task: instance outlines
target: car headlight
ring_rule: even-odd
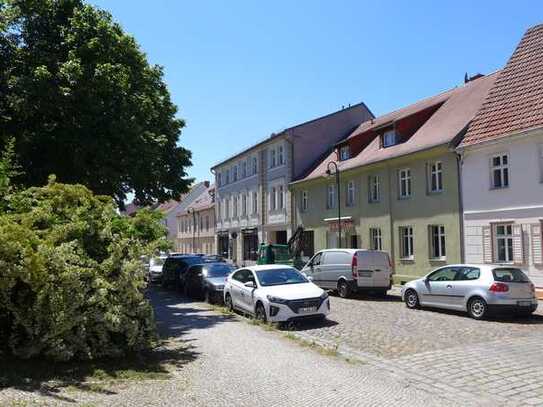
[[[321,294],[320,298],[322,298],[320,299],[324,301],[325,300],[329,297],[328,293],[325,291]]]
[[[289,301],[278,297],[267,295],[267,299],[271,302],[273,303],[284,304],[288,302]]]

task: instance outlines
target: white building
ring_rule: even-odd
[[[499,263],[512,264],[524,268],[538,287],[543,287],[542,225],[543,219],[543,24],[528,30],[505,67],[500,73],[483,106],[470,125],[458,151],[461,155],[461,189],[464,215],[463,219],[465,260],[470,263]]]

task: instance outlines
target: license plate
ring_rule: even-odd
[[[518,301],[517,304],[519,306],[531,306],[532,304],[532,302],[530,301]]]
[[[317,311],[317,307],[300,307],[299,309],[299,313],[313,313]]]

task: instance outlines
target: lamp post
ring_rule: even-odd
[[[336,162],[331,160],[327,165],[327,169],[326,174],[329,176],[335,175],[336,187],[337,202],[338,212],[338,245],[341,249],[342,236],[341,231],[341,213],[340,194],[341,196],[340,189],[340,172]],[[331,167],[333,167],[333,172],[331,168]]]

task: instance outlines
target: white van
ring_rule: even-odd
[[[315,284],[324,289],[330,289],[337,290],[339,295],[344,298],[349,297],[351,293],[359,291],[374,291],[384,295],[392,287],[393,270],[389,255],[383,251],[352,249],[327,249],[318,252],[312,257],[302,270]]]

